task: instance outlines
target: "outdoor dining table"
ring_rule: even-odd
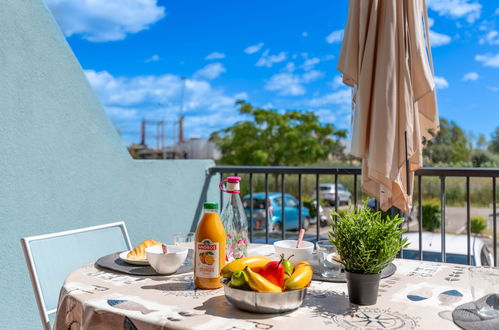
[[[55,329],[253,329],[346,329],[364,328],[403,329],[449,329],[460,328],[452,322],[452,312],[456,306],[472,300],[468,275],[469,266],[414,260],[395,259],[394,263],[398,270],[391,276],[380,281],[378,304],[370,306],[357,306],[349,303],[346,284],[321,281],[312,281],[302,306],[295,311],[279,314],[258,314],[241,311],[232,306],[225,298],[223,288],[215,290],[197,290],[194,285],[192,272],[167,276],[133,276],[99,268],[92,263],[70,273],[61,289],[55,325]],[[250,255],[276,256],[272,245],[252,245],[249,251]]]

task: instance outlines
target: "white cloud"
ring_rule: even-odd
[[[337,114],[333,111],[330,109],[321,108],[321,109],[314,110],[314,114],[319,117],[319,121],[322,123],[335,123],[337,120]]]
[[[217,62],[215,63],[211,63],[207,65],[193,74],[193,77],[197,79],[204,79],[211,80],[215,79],[221,75],[222,73],[226,72],[226,68],[221,63]]]
[[[255,65],[258,66],[262,66],[270,68],[271,67],[276,63],[279,63],[286,60],[288,55],[284,52],[280,52],[279,54],[273,55],[269,55],[269,51],[268,49],[263,52],[261,56]]]
[[[143,61],[147,63],[158,61],[160,60],[160,56],[156,54],[154,55],[153,55],[149,58],[148,58],[145,60]]]
[[[342,89],[335,92],[329,93],[323,96],[311,99],[308,103],[311,106],[315,106],[336,105],[346,105],[351,104],[351,99],[352,95],[350,89]]]
[[[482,62],[484,66],[491,67],[499,67],[499,53],[495,54],[496,55],[488,53],[486,54],[480,54],[475,56],[475,60],[479,62]]]
[[[430,42],[432,47],[436,47],[445,45],[450,43],[452,39],[450,36],[444,34],[438,33],[434,31],[430,30]]]
[[[137,33],[148,28],[165,16],[165,8],[158,5],[156,0],[94,0],[90,1],[76,0],[45,0],[64,33],[68,37],[74,35],[81,35],[84,39],[94,42],[100,42],[113,41],[125,39],[127,35]]]
[[[308,83],[314,81],[323,77],[324,75],[325,74],[321,71],[317,70],[311,70],[313,71],[309,71],[302,74],[301,79],[304,83]]]
[[[271,91],[278,91],[278,95],[289,96],[294,96],[301,95],[305,94],[305,89],[301,82],[301,80],[299,76],[292,73],[279,73],[272,76],[265,86],[265,89]]]
[[[482,5],[476,1],[472,0],[429,0],[428,3],[429,8],[439,13],[440,16],[446,16],[452,18],[465,18],[468,22],[472,23],[480,17]]]
[[[316,64],[320,63],[320,59],[317,57],[312,57],[314,58],[306,59],[302,66],[303,70],[308,71],[313,69]]]
[[[314,70],[312,71],[306,72],[301,75],[292,73],[290,72],[286,72],[275,74],[266,82],[265,87],[266,90],[278,92],[278,95],[287,96],[293,96],[304,95],[306,91],[304,84],[306,84],[321,78],[325,75],[322,71]]]
[[[435,76],[434,79],[435,85],[437,89],[445,89],[449,87],[449,84],[447,80],[443,77]]]
[[[93,70],[85,70],[87,78],[114,124],[118,127],[126,144],[139,141],[140,120],[144,118],[151,120],[167,120],[171,121],[177,118],[179,109],[180,95],[183,83],[181,77],[173,74],[157,75],[143,75],[130,78],[126,77],[116,77],[105,71],[97,72]],[[248,99],[248,95],[244,93],[239,93],[232,95],[227,95],[220,89],[213,88],[209,81],[186,79],[185,84],[184,105],[186,137],[199,136],[206,137],[212,131],[232,124],[242,118],[234,106],[234,102],[238,99]]]
[[[329,61],[335,58],[335,55],[331,54],[326,54],[328,55],[324,55],[322,58],[323,63],[324,62]]]
[[[452,38],[450,36],[436,32],[430,29],[429,31],[430,35],[430,39],[431,45],[432,47],[436,47],[444,45],[450,43]],[[428,17],[428,22],[429,28],[433,27],[434,23],[435,23],[434,19],[430,17],[429,19]]]
[[[207,60],[222,59],[226,57],[227,56],[223,53],[219,52],[213,52],[209,54],[204,58]]]
[[[331,83],[332,88],[335,89],[344,85],[343,83],[342,76],[340,75],[336,75],[333,79]]]
[[[476,72],[469,72],[465,74],[464,74],[462,78],[463,81],[475,81],[479,79],[479,74]]]
[[[255,45],[250,46],[245,49],[244,52],[248,54],[253,54],[259,52],[264,45],[264,44],[265,43],[261,42]]]
[[[284,68],[283,67],[282,71],[289,72],[294,72],[296,70],[296,66],[294,62],[288,62]]]
[[[499,45],[499,32],[496,30],[491,30],[482,38],[480,40],[480,44],[482,44],[486,43],[492,45]]]
[[[341,30],[337,30],[330,33],[326,38],[327,43],[329,43],[329,44],[341,42],[343,38],[344,31],[342,28]]]

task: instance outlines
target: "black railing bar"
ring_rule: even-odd
[[[316,239],[318,242],[320,235],[320,211],[319,211],[321,206],[320,205],[319,184],[320,186],[320,175],[318,174],[316,174]]]
[[[268,173],[265,173],[265,212],[265,223],[266,221],[265,228],[265,243],[268,244],[269,240],[269,205],[269,186]]]
[[[418,222],[419,238],[419,260],[423,260],[422,238],[423,227],[422,202],[422,176],[418,176],[418,218],[419,224]]]
[[[288,174],[324,174],[355,175],[361,174],[361,167],[313,167],[291,166],[215,166],[208,169],[208,170],[211,175],[218,173],[232,173],[236,171],[240,173],[266,173],[279,174],[283,173]],[[499,177],[499,168],[448,168],[426,167],[420,169],[415,172],[415,175],[420,176],[435,176],[439,177],[443,176],[452,177]]]
[[[358,177],[355,173],[354,178],[354,209],[357,210],[358,195],[357,186],[357,177]]]
[[[493,197],[492,201],[493,203],[493,248],[494,262],[494,266],[497,267],[497,195],[496,184],[496,180],[495,176],[492,180],[493,187],[492,191]]]
[[[236,171],[240,173],[250,173],[289,174],[336,174],[334,173],[343,174],[361,174],[361,167],[311,167],[289,166],[215,166],[209,168],[209,174],[220,173],[232,173]]]
[[[446,229],[445,222],[445,213],[446,193],[445,180],[445,176],[441,176],[443,177],[440,177],[441,183],[441,258],[442,262],[446,263],[446,258],[445,239],[445,233]]]
[[[406,217],[406,214],[401,211],[401,210],[394,207],[392,207],[392,211],[394,210],[396,211],[392,213],[398,214],[398,216],[405,220],[399,226],[402,230],[404,222],[408,223],[407,224],[407,228],[409,229],[409,224],[408,217]],[[403,259],[403,255],[404,253],[402,248],[399,252],[399,258]],[[393,214],[392,217],[394,216]]]
[[[285,174],[282,174],[281,177],[281,199],[282,197],[281,204],[281,217],[282,221],[281,226],[281,237],[283,241],[285,238]]]
[[[467,243],[467,264],[471,266],[471,242],[470,238],[471,232],[470,209],[470,177],[466,177],[466,221]]]
[[[444,168],[426,167],[416,171],[415,174],[425,176],[435,176],[442,177],[440,176],[453,177],[499,177],[499,168]]]
[[[220,190],[220,204],[219,208],[220,210],[220,214],[222,213],[223,207],[223,192],[224,191]],[[220,173],[220,182],[224,181],[223,180],[223,173]]]
[[[302,174],[298,174],[298,193],[299,207],[298,211],[299,215],[299,228],[302,228],[302,204],[303,206],[302,199]]]
[[[339,203],[340,203],[338,194],[339,196],[338,181],[338,175],[337,172],[334,176],[335,188],[335,212],[338,212]],[[333,220],[334,221],[336,222],[336,215]]]
[[[253,206],[254,208],[253,201],[253,173],[250,173],[249,176],[249,185],[250,205],[250,217],[249,221],[250,233],[250,242],[253,242]]]

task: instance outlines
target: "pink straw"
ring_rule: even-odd
[[[161,244],[162,248],[163,254],[167,254],[167,246],[163,243]]]
[[[299,233],[298,239],[297,242],[296,248],[300,248],[302,243],[303,238],[305,233],[305,229],[302,228]]]

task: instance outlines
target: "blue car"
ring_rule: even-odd
[[[281,231],[282,227],[282,193],[273,192],[268,194],[269,226],[269,231]],[[284,194],[284,201],[285,223],[285,229],[288,230],[294,229],[299,231],[299,202],[296,198],[289,194]],[[265,230],[265,221],[266,217],[265,210],[265,193],[253,193],[253,219],[252,223],[254,231]],[[310,217],[309,210],[302,206],[302,226],[306,231],[309,227],[310,223]],[[248,220],[250,215],[250,194],[243,196],[243,204]]]

